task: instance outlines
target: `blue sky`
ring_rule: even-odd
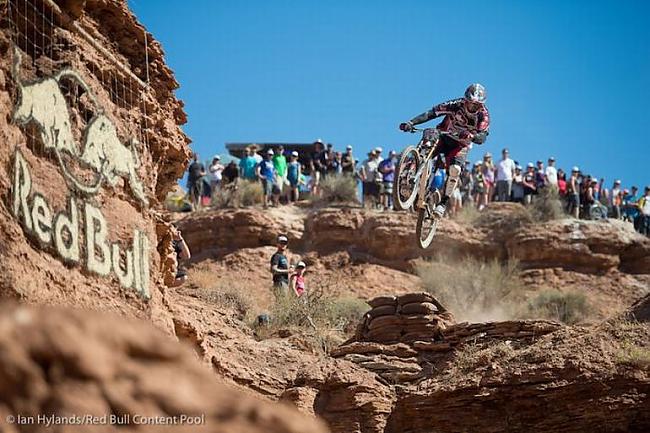
[[[650,106],[650,28],[647,24],[650,2],[582,0],[564,1],[438,1],[278,0],[218,1],[128,0],[137,16],[163,45],[168,63],[182,86],[176,94],[184,100],[189,119],[184,129],[193,140],[192,147],[204,157],[223,152],[225,141],[307,142],[319,137],[341,149],[352,143],[358,158],[375,146],[399,150],[416,137],[397,131],[397,125],[437,103],[460,96],[468,83],[477,81],[486,85],[492,124],[488,143],[473,149],[469,159],[478,160],[486,150],[498,155],[503,147],[509,147],[513,158],[523,164],[553,155],[565,170],[576,164],[586,172],[606,179],[609,186],[614,178],[621,178],[625,186],[650,184],[649,110]]]

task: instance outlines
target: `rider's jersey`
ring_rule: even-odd
[[[412,119],[411,122],[415,125],[425,122],[444,115],[444,119],[437,127],[437,129],[455,134],[468,133],[472,134],[472,139],[456,140],[460,145],[465,146],[469,145],[471,141],[481,144],[485,141],[489,127],[489,114],[486,106],[482,104],[478,111],[473,113],[467,110],[463,99],[459,98],[436,105],[430,110]]]

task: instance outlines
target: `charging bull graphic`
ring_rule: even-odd
[[[111,186],[115,186],[118,178],[125,178],[134,196],[145,208],[148,204],[143,185],[136,171],[140,164],[135,147],[138,142],[130,140],[128,149],[119,139],[114,125],[104,114],[94,94],[80,75],[72,69],[65,68],[53,76],[29,83],[23,82],[20,77],[21,51],[14,46],[13,74],[20,95],[13,116],[17,123],[24,126],[32,122],[36,125],[45,149],[53,152],[68,183],[77,190],[89,195],[95,195],[105,181]],[[64,77],[77,81],[93,104],[96,113],[86,127],[83,136],[83,151],[78,148],[72,133],[69,108],[60,87],[60,82]],[[64,152],[96,172],[97,178],[93,185],[87,185],[78,179],[69,169],[63,158]]]

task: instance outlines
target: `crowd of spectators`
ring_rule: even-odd
[[[393,208],[392,193],[397,153],[391,150],[386,156],[381,146],[371,150],[363,161],[355,159],[352,147],[348,145],[344,152],[336,151],[331,143],[326,145],[318,139],[305,156],[296,151],[287,152],[282,145],[262,151],[255,145],[249,146],[240,161],[222,165],[220,155],[215,155],[207,170],[195,154],[188,171],[188,189],[194,209],[204,201],[209,203],[211,195],[230,185],[236,185],[240,179],[260,183],[263,191],[263,206],[268,207],[297,201],[307,196],[317,197],[321,195],[323,181],[332,176],[349,176],[359,182],[363,206],[379,209],[389,210]],[[620,180],[615,180],[610,188],[606,187],[605,179],[587,174],[575,166],[568,172],[556,167],[555,158],[549,157],[546,164],[541,160],[523,166],[511,158],[508,149],[503,149],[499,160],[495,161],[489,152],[472,165],[466,160],[459,187],[451,197],[449,213],[452,217],[464,206],[474,206],[480,211],[492,201],[508,201],[531,205],[546,191],[552,190],[557,193],[567,214],[576,218],[595,219],[608,217],[630,221],[640,233],[650,233],[650,215],[647,186],[642,195],[637,187],[623,188]],[[434,184],[444,185],[444,169],[434,174]]]
[[[509,201],[530,205],[544,193],[552,190],[560,197],[567,214],[575,218],[592,219],[608,218],[619,219],[631,222],[639,232],[650,236],[650,206],[648,202],[650,188],[646,186],[643,194],[639,194],[639,190],[635,185],[624,189],[620,180],[615,180],[610,188],[607,188],[605,179],[585,173],[575,166],[568,173],[556,166],[555,157],[549,157],[545,166],[543,161],[529,162],[524,167],[510,157],[509,149],[503,149],[499,161],[494,162],[490,153],[485,153],[482,159],[477,161],[470,168],[470,162],[466,162],[465,170],[463,171],[459,193],[452,197],[452,202],[457,201],[452,207],[452,211],[467,203],[473,203],[480,211],[492,201]]]

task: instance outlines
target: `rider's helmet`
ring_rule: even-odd
[[[487,96],[486,90],[482,84],[476,83],[471,83],[467,88],[464,94],[465,99],[472,102],[477,102],[482,104],[485,103]]]

